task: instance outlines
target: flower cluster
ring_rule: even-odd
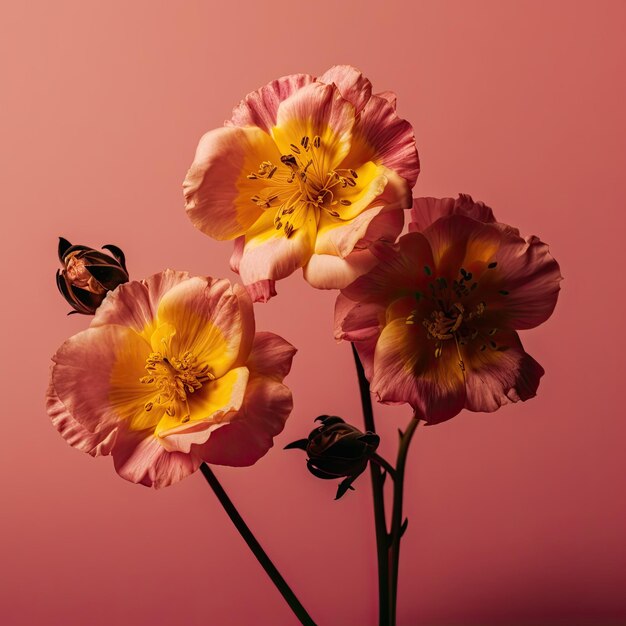
[[[335,337],[355,343],[373,394],[382,403],[409,403],[419,418],[434,423],[449,419],[464,409],[492,412],[504,404],[534,397],[544,370],[523,350],[517,331],[538,326],[552,314],[559,293],[560,271],[546,244],[496,220],[490,207],[469,197],[411,199],[420,165],[411,124],[397,116],[393,92],[373,93],[371,83],[353,66],[334,66],[318,77],[300,73],[277,79],[245,97],[222,128],[209,131],[201,139],[183,185],[186,211],[194,226],[215,239],[235,241],[230,265],[246,285],[168,270],[143,281],[130,283],[123,253],[115,246],[103,246],[110,254],[60,240],[57,287],[76,312],[95,315],[89,328],[66,341],[54,356],[47,408],[55,426],[70,444],[92,455],[112,455],[118,473],[131,481],[159,487],[173,483],[196,470],[202,462],[249,466],[268,451],[292,409],[291,393],[283,383],[296,349],[275,334],[255,331],[253,303],[276,296],[275,283],[300,268],[313,287],[340,290],[335,309]],[[317,430],[291,446],[307,450],[309,470],[323,478],[344,477],[343,492],[375,456],[378,437],[349,426],[341,418],[325,416]],[[406,209],[411,209],[408,233],[401,236]]]

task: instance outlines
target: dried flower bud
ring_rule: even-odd
[[[336,499],[340,498],[348,489],[352,489],[351,484],[366,468],[369,460],[376,450],[380,441],[378,435],[370,432],[364,433],[355,427],[348,424],[340,417],[323,415],[315,419],[322,424],[312,431],[306,439],[297,440],[287,445],[284,449],[301,449],[306,451],[308,456],[307,466],[310,472],[318,478],[331,479],[347,477],[339,486]]]
[[[59,291],[74,310],[69,313],[77,313],[93,315],[108,293],[121,284],[128,282],[129,278],[125,263],[125,258],[122,250],[113,245],[106,245],[102,247],[111,253],[107,254],[83,245],[73,245],[63,237],[59,238],[58,255],[63,266],[63,270],[57,270],[56,278]]]

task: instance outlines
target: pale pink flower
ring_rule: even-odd
[[[377,247],[378,265],[342,291],[336,303],[336,337],[355,342],[365,368],[372,391],[382,403],[408,403],[427,421],[433,423],[449,419],[465,408],[474,411],[494,411],[504,404],[534,397],[544,369],[524,351],[516,331],[537,326],[550,316],[556,304],[561,277],[558,265],[549,253],[548,246],[535,237],[522,238],[517,229],[496,222],[490,208],[464,195],[456,199],[419,198],[415,199],[409,233],[400,238],[397,244]]]
[[[186,273],[167,270],[144,281],[124,284],[109,294],[96,313],[90,327],[67,340],[54,355],[46,409],[56,427],[69,444],[93,456],[112,455],[117,472],[127,480],[153,487],[167,486],[195,471],[203,461],[230,466],[251,465],[268,451],[292,409],[292,395],[282,381],[289,372],[295,349],[283,339],[269,332],[256,332],[251,301],[245,289],[224,279],[190,276]]]
[[[377,240],[395,241],[404,224],[403,209],[411,206],[411,192],[420,168],[411,125],[395,114],[395,96],[389,92],[373,95],[370,82],[351,66],[335,66],[319,77],[301,74],[282,77],[249,94],[235,109],[225,127],[209,131],[201,139],[183,186],[187,212],[196,228],[218,240],[236,240],[231,267],[240,274],[255,300],[266,300],[275,294],[274,283],[302,267],[309,283],[318,288],[341,288],[375,264],[375,257],[366,249]]]

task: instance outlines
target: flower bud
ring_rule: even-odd
[[[56,279],[58,289],[74,310],[69,313],[77,313],[93,315],[108,293],[121,284],[128,282],[129,276],[126,268],[124,254],[119,248],[113,245],[106,245],[102,247],[110,252],[110,255],[83,245],[73,245],[63,237],[59,238],[58,255],[63,266],[63,270],[57,270]]]
[[[307,467],[312,474],[319,478],[325,479],[346,478],[339,486],[336,499],[340,498],[348,489],[352,489],[351,484],[366,468],[368,462],[377,449],[380,441],[378,435],[370,432],[364,433],[355,427],[348,424],[339,416],[318,416],[315,421],[320,421],[321,425],[312,431],[307,438],[292,442],[285,449],[299,448],[306,451],[308,456]]]

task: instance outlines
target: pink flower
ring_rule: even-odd
[[[549,255],[548,246],[535,237],[523,239],[515,228],[497,223],[490,208],[463,195],[456,199],[419,198],[415,200],[409,232],[393,246],[379,246],[376,251],[380,263],[341,292],[336,303],[336,338],[355,342],[371,384],[371,389],[383,403],[408,403],[430,423],[449,419],[465,408],[474,411],[494,411],[504,404],[534,397],[544,369],[524,351],[516,331],[539,325],[551,315],[556,303],[561,278],[558,263]]]
[[[231,268],[239,273],[255,299],[265,301],[275,294],[274,283],[303,266],[305,278],[317,288],[341,288],[375,264],[375,258],[366,249],[376,240],[395,241],[403,226],[403,209],[411,206],[411,192],[420,169],[411,125],[395,113],[395,96],[388,92],[372,96],[371,83],[353,66],[335,66],[318,78],[301,74],[282,77],[249,94],[235,109],[225,127],[210,131],[201,138],[194,161],[183,184],[187,212],[194,225],[207,235],[220,240],[235,239]]]
[[[117,472],[126,480],[154,487],[167,486],[194,472],[202,462],[239,466],[252,465],[273,446],[273,437],[280,433],[292,408],[291,392],[282,382],[289,371],[295,348],[281,338],[269,332],[255,332],[252,303],[245,289],[224,279],[191,277],[186,273],[167,270],[144,281],[124,284],[109,294],[97,311],[90,327],[67,340],[54,356],[46,407],[54,425],[69,444],[93,456],[112,455]]]

